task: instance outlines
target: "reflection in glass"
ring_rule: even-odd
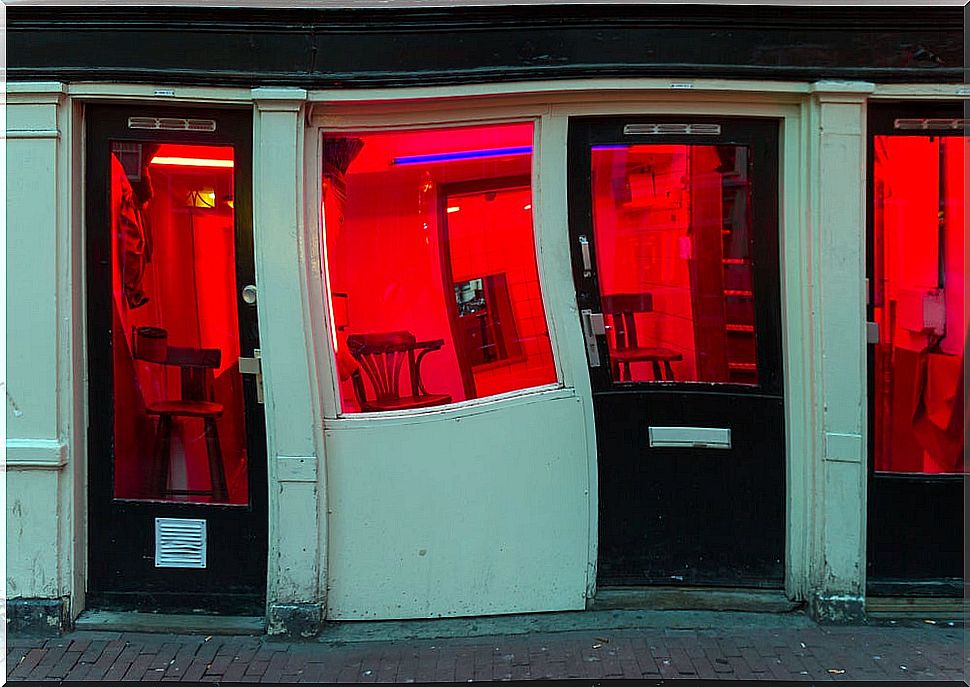
[[[239,346],[236,293],[233,182],[234,155],[232,147],[116,142],[111,147],[110,207],[112,220],[113,292],[114,488],[115,498],[188,502],[243,504],[248,502],[246,435],[241,379],[238,370]]]
[[[957,136],[883,136],[874,136],[873,201],[873,278],[871,299],[874,319],[879,328],[879,341],[874,348],[874,454],[876,471],[932,474],[965,472],[967,468],[964,452],[964,365],[967,343],[967,323],[964,316],[966,285],[964,266],[965,236],[964,195],[966,150],[969,139]]]
[[[750,198],[750,167],[747,147],[722,145],[610,145],[591,148],[594,242],[601,302],[608,327],[609,356],[613,382],[713,382],[752,385],[758,384]]]
[[[324,265],[331,295],[331,329],[340,384],[341,410],[345,413],[423,408],[556,382],[556,376],[539,284],[531,209],[532,123],[405,131],[325,134],[323,175]]]

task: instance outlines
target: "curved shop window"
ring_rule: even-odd
[[[325,265],[342,413],[352,413],[426,408],[555,383],[557,379],[537,269],[532,206],[533,123],[520,123],[376,132],[325,132],[322,169]]]

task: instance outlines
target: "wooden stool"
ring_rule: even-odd
[[[671,361],[679,361],[683,359],[682,353],[666,348],[635,348],[616,351],[611,353],[612,360],[614,367],[614,379],[618,381],[631,381],[630,363],[634,362],[651,362],[655,381],[675,381]]]
[[[216,402],[184,400],[174,400],[154,403],[146,406],[147,414],[159,416],[154,448],[153,481],[157,492],[160,496],[171,495],[211,495],[213,501],[222,502],[227,501],[227,487],[216,421],[224,412],[224,406]],[[171,457],[170,452],[173,423],[174,418],[191,418],[203,418],[210,478],[210,490],[173,490],[168,488]]]

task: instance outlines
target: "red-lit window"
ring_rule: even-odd
[[[964,452],[964,361],[967,344],[967,323],[964,316],[966,289],[964,266],[966,228],[964,210],[965,166],[968,138],[956,136],[903,136],[881,135],[874,138],[873,199],[873,316],[879,327],[879,340],[874,353],[874,454],[876,471],[931,474],[965,472],[967,468]]]
[[[114,410],[114,497],[124,499],[231,504],[245,504],[249,502],[244,401],[238,362],[240,353],[237,305],[234,209],[234,149],[229,146],[178,145],[115,141],[111,147],[110,209],[112,221],[112,335]]]
[[[758,380],[753,272],[749,148],[729,145],[595,145],[591,152],[593,223],[600,295],[607,326],[612,378],[614,382],[711,382],[756,385]]]
[[[342,409],[346,413],[424,408],[549,384],[557,380],[539,282],[534,239],[531,186],[533,125],[527,123],[371,133],[327,133],[324,137],[323,200],[325,258]]]

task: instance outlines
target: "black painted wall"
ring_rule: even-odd
[[[101,7],[97,8],[7,7],[8,80],[120,80],[136,82],[241,85],[285,84],[313,88],[443,84],[536,79],[620,76],[721,77],[800,80],[857,79],[879,82],[963,82],[963,12],[961,7],[804,7],[600,4],[559,6],[458,7],[445,9],[352,9],[302,10]]]

